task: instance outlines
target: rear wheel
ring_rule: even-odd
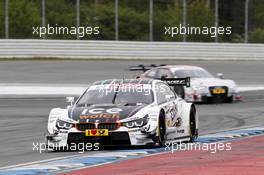
[[[229,97],[227,97],[224,102],[228,103],[232,103],[233,101],[233,96]]]
[[[158,142],[159,146],[164,146],[165,144],[165,138],[166,130],[165,119],[165,115],[163,111],[161,111],[159,115],[158,131]]]

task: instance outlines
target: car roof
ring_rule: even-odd
[[[168,65],[164,66],[161,66],[156,68],[164,68],[176,70],[189,69],[204,69],[202,67],[189,65]]]
[[[105,79],[107,80],[102,80],[94,82],[92,85],[99,85],[114,84],[121,84],[119,83],[126,84],[130,84],[128,83],[135,84],[148,84],[152,85],[153,81],[157,81],[158,80],[148,79]]]

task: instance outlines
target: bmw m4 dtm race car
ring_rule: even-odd
[[[47,146],[52,147],[56,145],[64,147],[72,143],[98,143],[102,145],[157,145],[162,146],[170,142],[177,141],[193,141],[198,135],[198,115],[194,104],[188,103],[177,95],[170,86],[179,85],[190,85],[188,77],[182,79],[163,79],[165,81],[149,79],[118,79],[98,81],[89,86],[85,91],[75,102],[71,99],[72,104],[65,109],[59,108],[55,108],[50,111],[48,122],[46,140]]]

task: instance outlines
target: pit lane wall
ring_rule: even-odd
[[[32,40],[2,39],[0,42],[0,59],[21,58],[47,58],[70,59],[164,59],[187,60],[264,60],[264,44],[242,44],[220,43],[207,43],[175,42],[148,42],[114,41],[104,41],[82,40],[46,40],[42,39],[38,40]]]

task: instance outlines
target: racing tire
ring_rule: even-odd
[[[233,101],[233,96],[229,97],[227,97],[224,102],[227,103],[232,103]]]
[[[159,115],[158,130],[158,134],[157,138],[158,144],[160,147],[166,146],[165,145],[166,138],[165,140],[166,131],[165,116],[165,115],[164,111],[161,111]]]
[[[190,142],[194,142],[194,141],[198,136],[198,132],[196,128],[196,117],[195,119],[196,115],[196,110],[194,106],[191,107],[190,116],[190,121],[189,125],[190,129]]]

